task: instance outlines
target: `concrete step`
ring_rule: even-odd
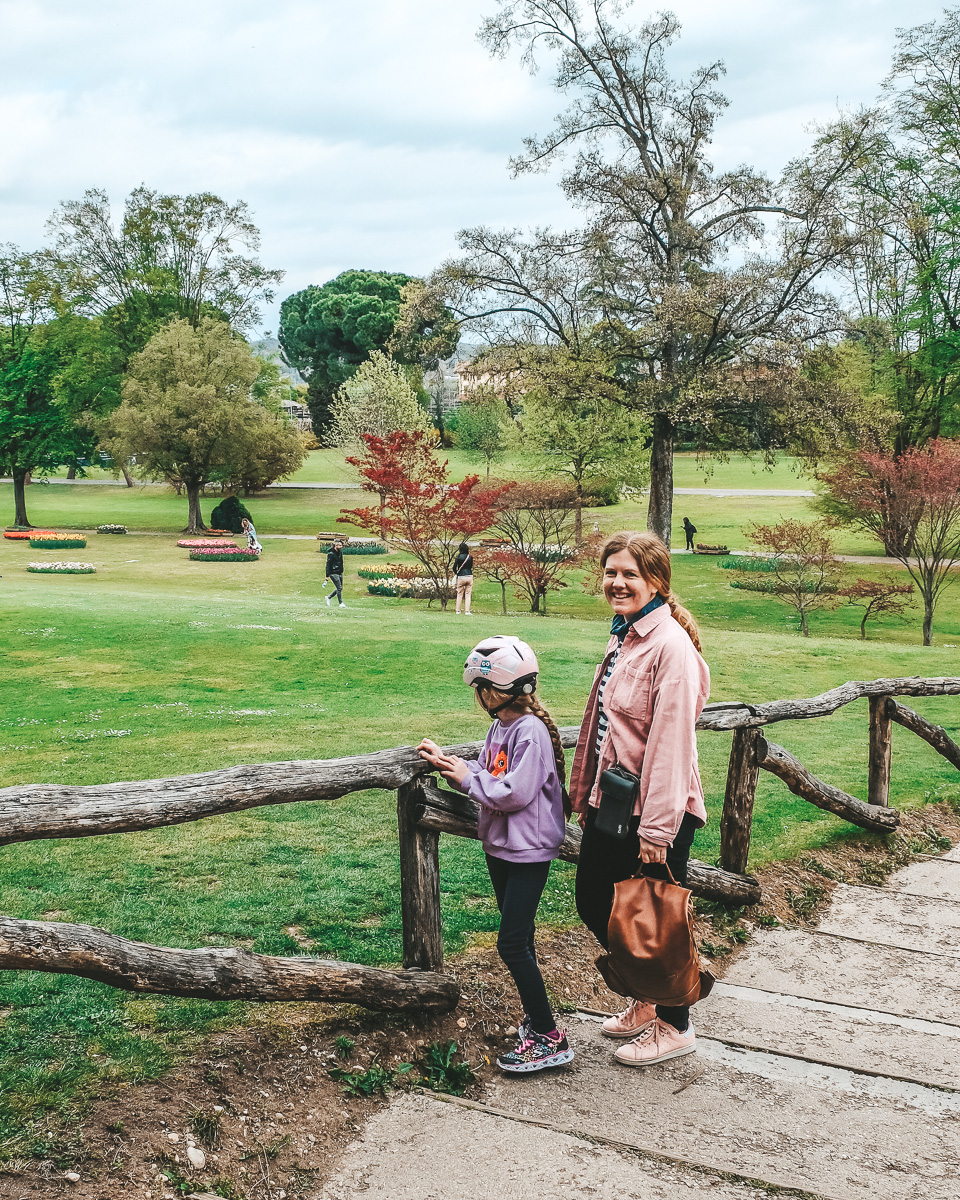
[[[854,1007],[960,1025],[960,972],[953,958],[848,940],[827,934],[795,929],[779,928],[764,930],[756,936],[748,951],[733,963],[723,978],[728,983]]]
[[[659,1161],[551,1129],[545,1129],[420,1095],[405,1095],[369,1119],[362,1138],[350,1147],[338,1172],[318,1193],[316,1200],[440,1200],[604,1200],[705,1200],[759,1200],[758,1188],[691,1166]]]
[[[956,1200],[960,1158],[960,1094],[865,1076],[769,1054],[737,1050],[703,1037],[697,1053],[650,1068],[633,1069],[617,1065],[611,1057],[615,1046],[601,1035],[598,1021],[571,1022],[571,1040],[578,1054],[570,1068],[529,1078],[500,1078],[489,1087],[485,1100],[497,1108],[565,1123],[574,1128],[649,1145],[748,1177],[848,1200],[882,1197],[886,1200]]]
[[[731,1045],[802,1058],[857,1072],[874,1073],[924,1085],[960,1091],[960,1027],[857,1009],[805,998],[755,990],[720,981],[711,995],[695,1008],[697,1033]]]
[[[939,859],[929,859],[916,862],[904,868],[891,877],[888,886],[893,889],[916,895],[960,901],[960,861],[952,856]]]
[[[818,930],[909,949],[919,949],[960,957],[960,900],[933,899],[898,890],[838,885],[833,894],[830,908],[819,922]]]

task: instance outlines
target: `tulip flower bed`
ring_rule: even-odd
[[[439,591],[433,580],[427,577],[416,577],[407,579],[385,576],[373,580],[366,585],[370,595],[419,599],[440,599],[442,594],[449,600],[454,594],[453,588],[449,585]]]
[[[355,542],[346,544],[342,548],[342,554],[347,555],[379,555],[388,553],[388,549],[382,542]],[[321,543],[319,553],[329,552],[332,548],[332,543]]]
[[[42,535],[53,535],[55,531],[47,530],[26,529],[13,527],[4,531],[4,538],[11,540],[24,540],[28,541],[32,538]]]
[[[118,524],[104,524],[97,527],[96,533],[101,534],[127,534],[128,531],[127,526]]]
[[[85,537],[72,537],[55,533],[41,533],[35,532],[30,538],[30,548],[48,549],[65,548],[85,548],[87,543]]]
[[[31,562],[26,569],[31,572],[40,573],[86,574],[96,572],[95,566],[89,563],[65,561],[57,562]]]
[[[229,548],[214,546],[204,546],[200,548],[191,549],[189,556],[191,560],[202,561],[234,562],[257,561],[260,557],[259,552],[251,549],[233,547]]]
[[[194,539],[182,539],[177,541],[177,546],[181,548],[196,549],[237,549],[236,544],[232,539],[226,538],[218,538],[214,539],[206,538],[196,538]]]

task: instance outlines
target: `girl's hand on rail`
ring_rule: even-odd
[[[650,842],[645,839],[641,836],[639,840],[641,858],[644,863],[665,863],[667,847]]]
[[[466,762],[457,756],[449,756],[444,754],[441,748],[429,739],[423,739],[417,749],[421,757],[431,764],[448,781],[458,785],[465,779],[469,772]]]

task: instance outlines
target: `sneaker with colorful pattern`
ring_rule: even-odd
[[[515,1049],[497,1058],[497,1064],[503,1071],[511,1073],[528,1073],[566,1064],[573,1060],[575,1054],[568,1044],[565,1031],[557,1030],[555,1035],[538,1033],[527,1025],[520,1033],[520,1039]]]

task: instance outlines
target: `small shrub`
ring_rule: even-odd
[[[31,548],[40,549],[79,548],[86,548],[86,538],[78,537],[62,536],[58,534],[35,534],[29,540]]]
[[[598,480],[590,485],[589,495],[584,498],[585,507],[606,507],[618,504],[621,497],[621,484],[611,480]]]
[[[96,532],[99,534],[128,534],[128,529],[125,525],[117,524],[105,524],[97,527]]]
[[[221,1197],[224,1200],[243,1200],[244,1194],[239,1187],[232,1179],[226,1176],[221,1176],[214,1179],[207,1185],[211,1190],[211,1194]]]
[[[778,917],[774,913],[758,912],[755,917],[758,924],[764,927],[779,927],[781,923]]]
[[[355,1040],[345,1035],[340,1035],[335,1039],[334,1046],[334,1051],[338,1059],[345,1062],[351,1055],[355,1046]]]
[[[702,941],[700,948],[707,955],[714,958],[727,956],[732,952],[730,947],[721,943],[715,943],[708,941]]]
[[[461,1057],[457,1062],[459,1050],[455,1041],[451,1041],[445,1048],[435,1041],[429,1046],[420,1065],[423,1073],[423,1084],[436,1092],[441,1092],[461,1096],[474,1076],[470,1063]]]
[[[382,542],[349,542],[342,547],[343,556],[352,555],[380,555],[388,553],[388,549]],[[332,548],[332,543],[320,543],[319,553],[328,553]]]
[[[230,495],[224,498],[213,510],[210,517],[211,525],[219,529],[223,529],[235,534],[243,533],[242,521],[245,517],[253,523],[252,516],[237,496]]]

